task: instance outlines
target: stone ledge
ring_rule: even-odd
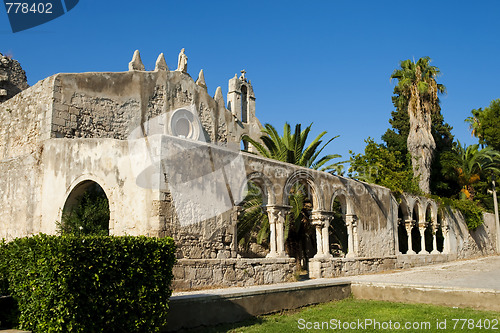
[[[354,282],[350,285],[354,297],[358,299],[377,300],[407,303],[419,303],[459,307],[468,307],[490,311],[500,311],[500,294],[499,290],[489,289],[454,287],[439,287],[426,285],[410,284],[402,284],[363,282]]]
[[[217,290],[207,290],[199,292],[176,293],[170,299],[167,331],[176,331],[182,328],[189,328],[241,321],[254,316],[290,309],[298,308],[303,306],[348,298],[351,292],[349,281],[338,281],[311,280],[302,282],[285,283],[268,286],[257,286],[245,288],[232,288]]]

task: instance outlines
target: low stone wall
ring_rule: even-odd
[[[343,258],[321,259],[311,259],[309,263],[309,274],[311,278],[329,278],[374,273],[399,269],[403,269],[432,264],[445,262],[456,259],[456,255],[448,254],[426,254],[422,255],[400,255],[375,258]]]
[[[174,275],[173,288],[175,291],[222,287],[245,286],[271,284],[293,281],[296,270],[295,259],[291,258],[278,259],[264,258],[250,259],[241,258],[237,259],[179,259],[173,270]]]

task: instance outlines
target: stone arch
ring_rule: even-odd
[[[313,206],[313,210],[324,210],[324,204],[320,198],[320,194],[314,178],[312,174],[307,170],[298,170],[291,175],[286,181],[284,188],[283,197],[283,202],[286,206],[290,203],[288,198],[292,188],[296,183],[300,183],[307,186],[307,192],[311,197],[311,201]]]
[[[410,235],[412,239],[411,244],[412,242],[412,250],[416,253],[418,253],[422,251],[422,244],[420,232],[419,227],[419,223],[421,223],[421,214],[422,208],[420,201],[417,199],[414,203],[411,216],[412,216],[413,225],[411,229]]]
[[[435,249],[433,244],[434,240],[434,225],[436,224],[435,219],[435,213],[433,207],[432,202],[428,202],[426,206],[425,213],[425,219],[426,225],[424,233],[425,243],[425,250],[426,252],[430,253]]]
[[[253,172],[248,174],[246,178],[245,182],[242,186],[241,190],[242,192],[245,190],[246,184],[249,181],[253,182],[261,189],[262,193],[263,201],[263,205],[275,205],[275,196],[273,192],[273,185],[271,181],[267,176],[260,172]],[[242,194],[242,199],[244,196]]]
[[[346,192],[342,189],[339,189],[334,192],[330,201],[330,210],[333,212],[329,227],[329,247],[330,245],[329,253],[335,256],[339,256],[340,253],[349,254],[349,253],[353,254],[353,246],[354,242],[349,238],[353,238],[352,225],[353,218],[354,216],[352,210],[352,205]]]
[[[444,243],[445,241],[444,236],[443,229],[445,226],[445,217],[443,209],[438,209],[436,217],[437,226],[436,231],[435,237],[436,239],[436,250],[441,253],[445,252],[444,251]]]
[[[64,197],[65,201],[60,210],[59,219],[62,223],[63,218],[63,214],[70,211],[78,202],[78,201],[87,191],[92,190],[102,191],[108,202],[109,212],[109,219],[107,222],[107,227],[109,234],[112,234],[114,227],[114,205],[110,195],[110,191],[104,185],[104,181],[94,176],[84,175],[77,178],[67,189]]]
[[[397,228],[399,252],[405,255],[408,251],[409,247],[408,237],[409,237],[406,224],[410,222],[410,211],[408,201],[406,197],[403,194],[400,198],[400,202],[398,205]]]

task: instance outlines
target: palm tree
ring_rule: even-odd
[[[320,154],[327,145],[338,136],[332,138],[322,145],[322,138],[327,132],[320,133],[310,144],[306,146],[307,139],[311,129],[312,124],[302,131],[300,123],[295,126],[295,131],[292,135],[290,124],[285,122],[283,136],[279,135],[276,129],[271,124],[266,124],[262,130],[261,143],[247,136],[242,137],[244,141],[253,145],[259,154],[265,157],[317,170],[326,171],[333,173],[341,169],[341,164],[346,162],[338,162],[326,165],[329,161],[342,156],[337,154],[330,154],[319,158]],[[311,228],[308,218],[308,211],[312,210],[312,205],[307,196],[307,189],[302,184],[297,184],[292,188],[289,200],[291,207],[291,214],[287,216],[285,231],[287,252],[296,258],[298,265],[306,255],[306,238]],[[243,211],[238,220],[238,237],[242,246],[247,249],[250,240],[255,240],[259,244],[266,241],[269,236],[269,224],[267,216],[262,209],[262,197],[255,185],[249,182],[248,192],[244,202]]]
[[[478,137],[476,138],[481,138],[481,124],[480,119],[481,113],[481,109],[477,110],[472,110],[472,116],[465,118],[465,122],[469,123],[469,129],[471,132],[471,136]]]
[[[433,155],[436,145],[431,130],[432,122],[431,117],[432,113],[438,113],[440,110],[438,94],[442,94],[446,91],[444,85],[436,83],[436,78],[440,73],[438,68],[430,65],[431,60],[428,56],[419,59],[416,63],[411,60],[405,60],[400,62],[400,68],[395,70],[391,75],[391,79],[398,79],[397,85],[394,89],[394,102],[397,108],[402,110],[406,109],[409,115],[410,121],[410,129],[407,141],[407,147],[412,159],[412,165],[414,177],[419,179],[419,187],[425,193],[430,193],[430,184],[431,166]]]
[[[475,195],[474,189],[472,185],[480,180],[482,175],[486,172],[500,173],[500,153],[489,146],[480,150],[478,144],[474,144],[469,146],[463,145],[457,140],[458,144],[453,147],[454,157],[451,161],[451,172],[456,178],[461,187],[461,196],[469,200],[473,200]]]
[[[326,155],[317,160],[324,148],[332,141],[338,137],[338,135],[332,138],[319,148],[322,142],[322,138],[327,132],[323,131],[306,147],[306,142],[312,126],[312,123],[305,129],[301,131],[301,124],[296,124],[295,131],[292,135],[290,125],[286,122],[284,126],[283,136],[280,136],[275,128],[270,124],[266,124],[262,130],[263,134],[260,138],[263,144],[259,143],[248,136],[244,136],[243,140],[253,145],[260,155],[264,157],[305,167],[323,171],[335,171],[342,162],[337,162],[327,166],[323,167],[325,164],[333,159],[341,157],[341,155],[335,154]]]

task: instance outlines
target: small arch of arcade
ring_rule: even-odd
[[[449,240],[448,233],[449,227],[443,213],[435,202],[429,199],[404,194],[399,198],[397,223],[398,247],[399,254],[412,254],[412,255],[449,253],[449,246],[446,246]]]

